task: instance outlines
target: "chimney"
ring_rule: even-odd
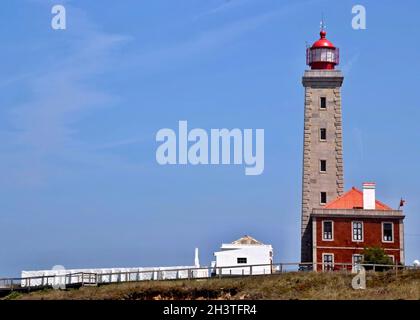
[[[365,182],[367,183],[363,183],[363,209],[368,210],[373,210],[376,208],[375,201],[376,203],[375,194],[375,183],[371,182]]]
[[[199,249],[197,248],[195,248],[195,259],[194,264],[196,268],[199,268],[200,267],[199,256]]]

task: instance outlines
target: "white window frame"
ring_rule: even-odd
[[[351,221],[351,234],[352,242],[363,242],[364,240],[364,225],[363,221]],[[355,240],[354,237],[354,223],[360,223],[361,225],[361,230],[362,228],[361,233],[362,239],[360,240]]]
[[[325,267],[326,265],[324,261],[324,256],[326,255],[330,255],[332,256],[331,269],[326,271],[332,271],[334,270],[334,266],[335,258],[333,253],[322,253],[322,270],[325,271]]]
[[[325,241],[334,241],[334,221],[332,220],[323,220],[322,223],[322,240]],[[324,238],[324,223],[326,222],[331,222],[331,226],[332,227],[331,229],[332,237],[333,238],[329,239]]]
[[[394,231],[394,224],[393,222],[385,221],[381,223],[381,239],[383,243],[394,243],[395,236]],[[392,228],[392,240],[390,241],[384,240],[384,224],[391,224]]]
[[[388,255],[388,258],[389,256],[392,260],[392,263],[395,264],[395,255]]]

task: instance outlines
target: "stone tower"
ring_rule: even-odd
[[[322,208],[325,204],[343,193],[343,169],[341,87],[344,78],[340,70],[335,70],[335,66],[339,63],[339,50],[331,42],[326,39],[326,32],[322,29],[320,33],[321,38],[307,49],[307,63],[311,69],[305,71],[302,81],[305,91],[304,129],[302,199],[301,236],[301,262],[312,262],[312,230],[309,222],[312,209],[317,208]]]

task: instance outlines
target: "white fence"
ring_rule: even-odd
[[[196,278],[205,278],[209,277],[209,272],[208,268],[198,268],[181,266],[183,267],[139,268],[123,268],[101,269],[56,270],[32,271],[23,271],[20,283],[21,287],[29,287],[61,285],[75,285],[80,284],[84,285],[93,284],[101,284],[127,282],[154,280],[170,280]]]

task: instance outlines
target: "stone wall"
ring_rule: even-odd
[[[302,80],[305,90],[304,133],[303,164],[302,197],[301,238],[301,262],[312,262],[312,234],[310,221],[310,214],[313,208],[321,208],[320,197],[321,192],[327,192],[327,203],[343,193],[344,182],[343,177],[343,156],[342,133],[341,88],[343,77],[339,70],[306,70]],[[327,137],[326,141],[320,141],[320,128],[326,128]],[[327,169],[325,173],[320,171],[320,160],[327,160]],[[321,96],[326,98],[326,109],[320,109]]]

